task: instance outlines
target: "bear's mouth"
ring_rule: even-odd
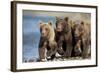
[[[46,37],[46,34],[41,34],[42,37]]]
[[[74,36],[76,39],[79,38],[79,34],[75,34],[74,32]]]
[[[57,28],[56,30],[57,32],[61,32],[63,30],[61,28]]]

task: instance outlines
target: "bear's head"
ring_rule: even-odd
[[[50,36],[51,32],[53,33],[53,29],[52,22],[44,23],[45,22],[40,22],[39,25],[40,29],[41,37],[45,37],[46,38]]]
[[[69,18],[67,17],[66,17],[63,19],[62,19],[58,17],[56,17],[56,31],[58,32],[67,31],[68,26],[68,22]]]
[[[74,36],[77,38],[82,37],[82,36],[84,32],[84,22],[82,21],[78,22],[74,22],[73,30],[74,28],[73,32],[74,30]]]

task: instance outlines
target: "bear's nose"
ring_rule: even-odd
[[[61,29],[62,29],[60,25],[57,27],[57,31],[61,31]]]
[[[60,30],[59,26],[57,29],[58,30]]]
[[[45,34],[46,31],[44,30],[42,30],[42,34]]]

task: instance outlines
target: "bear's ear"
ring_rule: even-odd
[[[56,16],[56,21],[59,21],[60,19],[60,18]]]
[[[81,25],[84,25],[84,21],[81,21]]]
[[[38,24],[39,28],[42,28],[43,24],[44,25],[42,21],[39,21],[39,26]]]
[[[65,17],[64,20],[68,22],[69,18],[67,17]]]
[[[52,21],[50,21],[49,20],[48,25],[52,26]]]

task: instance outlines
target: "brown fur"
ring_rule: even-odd
[[[71,27],[68,22],[69,18],[67,17],[66,17],[63,19],[62,19],[58,17],[56,17],[56,40],[58,48],[58,52],[59,54],[64,56],[67,57],[71,57],[72,47],[72,38],[71,31]]]
[[[40,60],[44,59],[49,56],[50,57],[56,53],[56,49],[57,45],[54,39],[55,37],[55,33],[51,22],[49,22],[46,24],[42,22],[41,24],[40,22],[40,31],[41,35],[39,45],[39,56]],[[46,51],[45,51],[47,49],[47,52],[45,56],[45,53]]]
[[[77,48],[75,47],[80,48],[81,46],[81,51],[82,51],[81,55],[84,59],[85,58],[88,56],[88,52],[87,54],[90,43],[91,40],[90,39],[91,34],[90,33],[90,24],[89,24],[84,21],[80,21],[79,23],[74,23],[76,22],[72,23],[75,25],[72,27],[74,40],[75,41],[74,46],[74,50]],[[79,43],[79,39],[81,42],[82,43]],[[80,47],[77,47],[77,43],[79,46]]]

